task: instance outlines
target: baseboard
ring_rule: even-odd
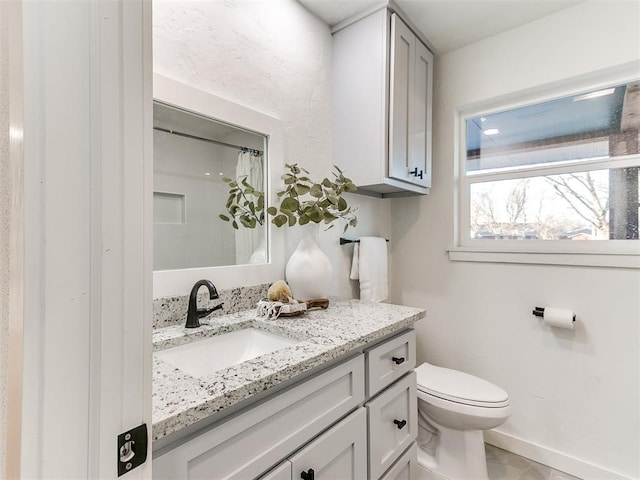
[[[525,440],[517,437],[494,430],[484,431],[484,438],[485,442],[495,446],[530,459],[553,468],[580,478],[586,480],[638,480],[633,478],[598,466],[578,458],[567,455],[563,453]]]

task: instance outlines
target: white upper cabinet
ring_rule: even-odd
[[[333,162],[345,170],[346,175],[353,179],[360,192],[385,197],[428,194],[431,184],[431,128],[433,55],[397,14],[383,8],[334,32],[333,62],[333,126],[332,149]]]

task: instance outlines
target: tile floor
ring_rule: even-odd
[[[553,469],[549,467],[491,445],[485,444],[488,475],[491,480],[581,480],[576,477]]]

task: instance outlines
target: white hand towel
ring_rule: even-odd
[[[360,299],[369,301],[378,302],[388,299],[388,281],[387,248],[386,239],[379,237],[361,237],[360,242],[358,256],[358,264],[360,284]]]
[[[353,243],[353,256],[350,277],[351,280],[359,280],[360,276],[359,275],[359,243],[355,242],[357,243]]]

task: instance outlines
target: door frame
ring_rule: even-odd
[[[117,435],[146,422],[149,435],[146,464],[126,474],[130,478],[151,478],[152,177],[152,96],[151,3],[147,0],[127,0],[56,2],[21,2],[23,50],[25,243],[24,318],[20,476],[27,478],[117,478]]]

